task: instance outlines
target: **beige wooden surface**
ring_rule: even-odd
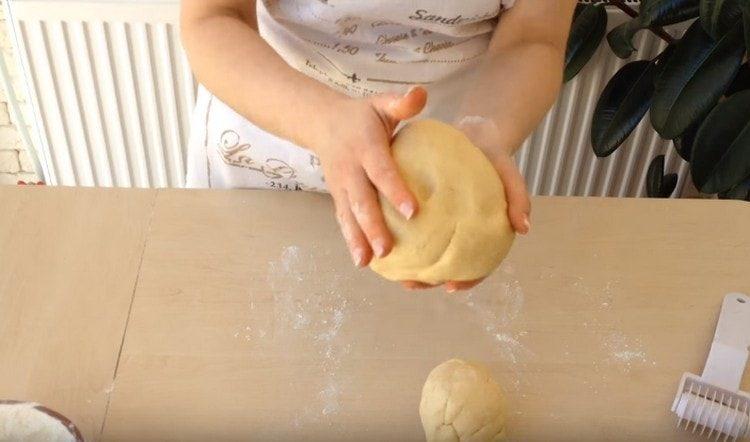
[[[0,187],[0,399],[13,399],[39,402],[65,415],[75,422],[86,438],[92,440],[100,433],[108,401],[129,308],[133,293],[155,192],[22,187]]]
[[[711,201],[669,201],[536,198],[532,235],[518,240],[509,258],[495,275],[470,294],[447,295],[440,292],[408,293],[365,270],[354,270],[338,235],[327,199],[319,195],[249,191],[225,192],[169,192],[159,194],[104,435],[105,440],[422,440],[417,410],[422,382],[431,368],[452,356],[487,362],[508,393],[510,435],[518,440],[684,439],[668,410],[682,371],[701,370],[722,298],[730,290],[750,291],[747,265],[750,258],[750,205]]]
[[[252,191],[87,191],[53,190],[19,195],[4,189],[0,197],[16,210],[13,221],[0,218],[0,308],[0,358],[20,360],[15,367],[3,363],[0,393],[33,394],[73,418],[84,421],[90,437],[105,408],[106,391],[112,391],[102,440],[422,440],[417,409],[421,386],[429,370],[447,358],[462,357],[487,363],[508,394],[510,436],[516,440],[684,440],[668,410],[682,371],[701,372],[723,294],[730,291],[750,292],[750,205],[725,202],[535,198],[532,235],[519,239],[500,270],[470,294],[447,295],[437,291],[408,293],[364,270],[354,270],[338,236],[327,199],[322,195]],[[6,269],[8,244],[18,240],[18,229],[54,254],[37,256],[50,271],[44,274],[30,260]],[[132,293],[119,294],[129,284],[136,287],[116,379],[111,383],[119,342]],[[37,327],[21,328],[19,313],[7,313],[8,307],[34,320]],[[143,250],[137,284],[130,269],[140,256]],[[76,341],[78,353],[65,351],[64,345]],[[37,217],[61,216],[63,225]],[[156,194],[153,213],[146,209]],[[84,315],[87,321],[66,322]],[[114,258],[127,255],[117,267]]]

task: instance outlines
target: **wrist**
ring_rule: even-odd
[[[491,119],[486,117],[474,115],[465,115],[457,118],[454,125],[465,134],[474,145],[482,150],[492,162],[500,155],[512,156],[515,151],[504,144],[501,133],[495,122]]]
[[[305,132],[305,146],[319,156],[323,152],[335,142],[342,126],[349,124],[351,113],[357,104],[356,99],[329,89],[329,93],[321,94],[317,96],[311,109],[309,122]]]

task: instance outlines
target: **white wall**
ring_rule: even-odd
[[[0,184],[15,184],[18,180],[29,181],[35,181],[39,179],[33,172],[33,165],[27,154],[27,149],[24,145],[16,128],[16,122],[11,117],[8,109],[7,92],[0,86]],[[22,112],[29,113],[24,90],[20,84],[18,67],[11,43],[8,36],[8,29],[4,14],[4,9],[0,7],[0,48],[10,73],[13,78],[15,93],[21,103]],[[0,0],[0,5],[5,1]]]

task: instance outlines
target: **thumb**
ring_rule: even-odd
[[[420,113],[423,109],[427,100],[427,91],[423,88],[419,86],[415,86],[401,96],[389,94],[380,95],[372,99],[373,106],[395,126],[399,121],[408,119]]]

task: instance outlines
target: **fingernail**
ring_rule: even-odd
[[[521,233],[525,234],[528,234],[530,230],[530,223],[528,215],[524,215],[523,223],[524,227],[524,231]]]
[[[364,260],[364,251],[360,248],[356,248],[351,251],[351,253],[354,264],[358,267],[362,267]]]
[[[416,85],[412,85],[407,91],[405,95],[409,95],[410,94],[418,87],[420,86]]]
[[[379,239],[377,239],[372,242],[372,247],[373,251],[377,257],[383,257],[385,254],[385,246],[383,240]]]
[[[402,215],[408,220],[412,218],[414,214],[415,208],[413,204],[409,202],[404,202],[399,206],[399,210]]]

